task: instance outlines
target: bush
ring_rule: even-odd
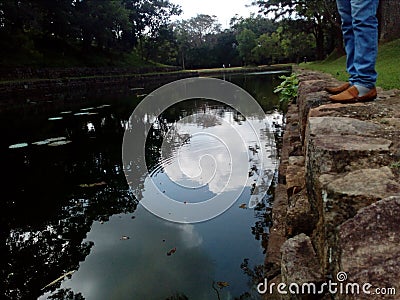
[[[274,90],[274,94],[275,93],[279,94],[280,102],[280,106],[281,110],[286,111],[287,107],[290,102],[294,102],[297,98],[298,92],[298,87],[299,81],[296,74],[294,73],[293,73],[289,76],[285,76],[285,75],[278,77],[284,81]]]

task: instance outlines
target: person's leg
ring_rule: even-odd
[[[350,0],[351,4],[352,25],[354,36],[354,54],[353,65],[356,71],[356,74],[352,80],[354,85],[365,88],[368,90],[375,87],[377,77],[377,73],[375,67],[378,49],[378,28],[377,11],[379,0]]]
[[[355,51],[355,37],[353,29],[352,8],[351,4],[351,0],[336,0],[337,4],[338,11],[340,15],[341,19],[341,25],[343,36],[345,49],[347,57],[346,62],[347,71],[350,76],[349,80],[350,84],[353,84],[354,79],[357,75],[357,71],[354,65]]]

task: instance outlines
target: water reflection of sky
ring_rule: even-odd
[[[232,298],[248,290],[246,274],[241,274],[240,266],[244,258],[250,258],[252,262],[262,262],[263,258],[261,246],[249,232],[249,220],[254,219],[254,212],[234,207],[223,215],[211,221],[195,225],[170,223],[154,216],[139,206],[134,219],[129,215],[113,216],[110,221],[103,224],[95,222],[86,239],[95,242],[90,254],[70,280],[64,282],[61,287],[70,288],[76,293],[81,292],[86,299],[164,299],[178,293],[186,295],[190,299],[216,299],[216,294],[212,287],[212,281],[226,281],[230,283],[229,289],[220,291],[223,300]],[[177,252],[168,257],[167,252],[173,248],[177,248]],[[121,240],[121,236],[128,236],[130,240]]]
[[[122,171],[120,142],[123,129],[127,127],[128,112],[132,110],[132,98],[126,99],[114,99],[111,106],[107,103],[83,113],[74,106],[63,115],[63,119],[51,120],[47,117],[34,122],[28,119],[17,123],[7,131],[4,147],[26,141],[30,145],[20,149],[8,149],[6,165],[9,176],[5,184],[5,198],[10,199],[3,217],[17,220],[19,225],[12,229],[7,242],[11,249],[9,254],[12,259],[9,270],[14,274],[8,288],[17,288],[27,293],[41,294],[39,289],[69,270],[77,270],[71,278],[62,280],[61,288],[70,288],[75,294],[80,293],[87,299],[164,299],[178,293],[186,295],[190,299],[217,299],[216,294],[212,287],[212,281],[226,281],[230,286],[219,291],[222,299],[233,298],[251,290],[250,279],[240,267],[246,257],[250,259],[250,267],[264,263],[262,243],[252,231],[258,226],[267,233],[263,211],[238,208],[242,204],[248,203],[255,176],[247,176],[249,170],[243,167],[247,180],[240,198],[228,211],[213,220],[193,225],[180,225],[168,222],[154,216],[140,206],[135,210],[134,199],[130,198]],[[223,147],[213,145],[216,160],[204,160],[202,164],[188,154],[202,146],[216,142],[212,135],[191,139],[182,151],[187,179],[180,173],[174,173],[176,168],[166,171],[164,160],[176,158],[176,152],[166,152],[164,157],[155,152],[154,159],[158,164],[151,167],[151,176],[144,181],[142,187],[144,197],[155,197],[148,194],[148,180],[166,187],[158,191],[175,196],[180,201],[203,201],[212,197],[221,190],[230,167]],[[169,126],[176,122],[173,118],[204,112],[218,117],[203,118],[199,125],[192,119],[178,124],[182,133],[204,127],[215,136],[228,136],[233,128],[246,138],[244,146],[238,146],[227,138],[225,142],[232,149],[233,157],[242,156],[254,162],[259,158],[248,148],[256,143],[247,132],[245,120],[227,108],[205,103],[200,110],[185,103],[173,114],[167,115],[163,122]],[[272,132],[272,122],[281,123],[281,116],[277,113],[271,113],[263,120],[254,120],[256,130],[260,133],[267,157],[276,155]],[[267,87],[262,78],[257,78],[257,93],[263,99],[266,110],[273,106],[262,89]],[[92,240],[95,244],[80,256],[72,248]],[[240,185],[238,178],[232,178],[233,188],[224,192],[224,196],[229,199]],[[276,166],[270,158],[265,168],[269,177]],[[220,168],[219,181],[212,181],[216,177],[214,165],[222,162],[224,168]],[[213,171],[203,174],[204,178],[192,178],[199,172],[200,167]],[[188,189],[195,187],[195,195],[180,191],[182,187]],[[48,147],[57,136],[57,142],[70,142],[52,147]],[[167,252],[176,247],[177,252],[168,257]],[[174,184],[171,179],[180,181],[181,187]],[[44,299],[51,294],[46,293],[39,299]],[[35,141],[46,141],[38,146]],[[53,111],[49,117],[57,115]]]
[[[156,217],[140,206],[133,215],[116,215],[104,224],[98,222],[94,223],[86,239],[95,242],[91,252],[71,279],[62,284],[62,288],[70,288],[76,293],[81,292],[86,299],[145,299],[165,299],[177,294],[185,295],[190,299],[216,299],[216,293],[212,286],[213,281],[227,281],[231,286],[220,291],[222,299],[231,299],[251,290],[250,280],[239,267],[245,258],[249,258],[252,264],[263,263],[263,250],[260,244],[249,231],[254,224],[254,210],[238,208],[242,203],[247,204],[250,198],[251,186],[254,180],[246,180],[245,187],[238,201],[226,212],[213,220],[196,224],[175,224]],[[235,197],[236,189],[243,189],[243,182],[230,173],[232,160],[244,155],[246,164],[237,169],[248,177],[249,164],[257,161],[257,156],[249,153],[248,147],[258,142],[255,138],[253,129],[262,135],[263,146],[271,142],[265,132],[270,130],[269,126],[278,115],[271,115],[253,122],[254,129],[244,122],[239,123],[233,120],[231,112],[227,112],[213,125],[205,128],[192,120],[186,120],[175,125],[175,132],[188,133],[191,137],[183,147],[178,147],[165,157],[161,157],[160,161],[144,184],[143,191],[143,199],[154,198],[160,191],[181,202],[197,202],[212,198],[226,186],[224,179],[232,179],[231,189],[223,191],[224,197]],[[216,159],[199,166],[199,157],[204,149]],[[194,180],[179,172],[178,157],[184,165],[186,174],[194,176]],[[232,130],[236,131],[244,143],[241,148],[236,139],[230,138]],[[264,167],[272,169],[276,167],[274,160],[270,158]],[[193,139],[193,134],[200,130],[206,134]],[[221,137],[226,144],[219,144],[213,136]],[[176,252],[168,257],[167,252],[176,247]],[[156,191],[148,187],[156,185],[160,190]],[[121,236],[128,236],[128,240],[121,240]],[[222,172],[216,176],[212,176],[213,172]],[[205,173],[200,169],[210,167]],[[213,177],[219,179],[213,183]],[[231,153],[226,152],[226,145]]]
[[[261,201],[272,180],[272,176],[276,167],[276,159],[266,153],[272,149],[273,133],[271,127],[273,115],[260,119],[243,120],[239,122],[233,118],[233,112],[227,109],[224,113],[219,116],[215,115],[215,111],[210,113],[198,113],[182,119],[172,125],[164,136],[164,141],[161,147],[161,158],[158,164],[146,179],[141,195],[141,203],[156,215],[168,220],[191,220],[197,222],[207,220],[206,216],[215,217],[230,207],[243,191],[244,187],[253,188],[252,198],[248,200],[245,204],[252,208],[255,204],[250,201],[257,199]],[[207,206],[199,204],[208,200]],[[204,119],[212,120],[205,125]],[[192,203],[196,203],[196,208],[191,207]],[[257,187],[258,192],[254,192]]]

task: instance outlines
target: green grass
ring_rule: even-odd
[[[376,67],[378,74],[378,78],[377,85],[385,89],[400,89],[400,39],[398,39],[380,46],[378,56]],[[346,71],[346,60],[345,56],[337,58],[337,54],[333,53],[324,62],[313,62],[305,64],[301,64],[302,67],[314,70],[322,71],[333,75],[340,80],[345,81],[348,79],[348,75]]]

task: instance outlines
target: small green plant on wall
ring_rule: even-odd
[[[282,76],[278,77],[283,80],[281,84],[277,86],[273,93],[275,93],[279,94],[280,102],[280,109],[286,112],[289,103],[294,101],[297,97],[298,93],[298,87],[299,81],[296,74],[294,73],[293,73],[289,76],[282,75]]]

